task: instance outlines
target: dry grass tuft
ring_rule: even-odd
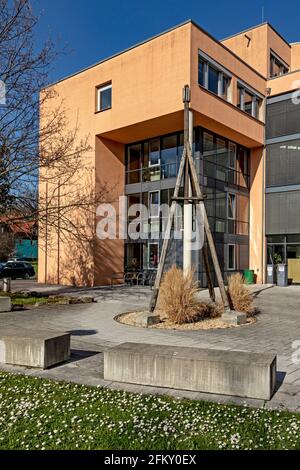
[[[199,290],[194,278],[194,271],[192,270],[185,274],[184,275],[183,270],[173,265],[169,271],[164,276],[160,290],[160,304],[161,308],[172,322],[176,324],[180,324],[193,322],[205,315],[207,308],[207,304],[199,302],[196,297]]]
[[[190,270],[186,275],[183,270],[173,265],[171,269],[165,274],[160,289],[160,294],[159,301],[161,312],[162,310],[170,323],[181,325],[195,322],[205,319],[213,319],[220,318],[224,311],[223,303],[214,304],[200,301],[197,296],[199,290],[194,277],[194,270]],[[247,288],[241,274],[237,273],[229,277],[228,282],[228,292],[234,309],[238,311],[247,313],[249,316],[254,314],[253,299],[251,293]]]
[[[228,279],[228,292],[230,296],[233,306],[235,310],[249,314],[253,314],[254,310],[253,303],[253,298],[250,291],[246,287],[243,277],[240,273],[232,274]]]
[[[173,265],[169,271],[164,276],[160,290],[160,297],[161,307],[169,319],[176,324],[180,324],[192,322],[196,320],[199,314],[198,311],[198,303],[196,297],[198,290],[197,285],[194,279],[194,272],[191,271],[184,275],[183,270]]]

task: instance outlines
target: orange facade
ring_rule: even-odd
[[[90,150],[82,158],[87,171],[79,178],[82,188],[91,188],[97,193],[106,188],[104,200],[115,205],[118,218],[118,200],[125,192],[125,145],[182,130],[183,118],[182,87],[189,84],[191,91],[191,108],[194,115],[194,126],[200,126],[250,149],[250,178],[249,267],[255,270],[258,282],[262,282],[264,278],[264,169],[265,119],[264,100],[268,86],[273,94],[282,93],[300,74],[294,70],[287,75],[269,80],[270,56],[271,50],[291,67],[297,68],[300,64],[300,52],[298,47],[288,45],[268,23],[220,42],[216,40],[192,22],[188,22],[89,68],[53,85],[60,99],[64,99],[68,128],[72,129],[79,123],[79,139],[89,137]],[[75,211],[74,218],[87,226],[90,241],[71,246],[69,240],[61,239],[50,227],[40,239],[39,256],[39,282],[85,285],[105,285],[110,282],[111,274],[124,271],[124,240],[99,240],[94,236],[98,218],[96,214],[87,216]],[[230,73],[230,84],[226,100],[199,85],[198,66],[199,51]],[[239,89],[241,85],[248,87],[259,97],[257,116],[253,116],[239,108]],[[97,113],[97,87],[108,83],[112,86],[111,108]],[[44,196],[49,189],[41,180],[40,193]],[[43,107],[40,114],[43,120]]]

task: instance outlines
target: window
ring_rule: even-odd
[[[111,108],[112,106],[112,85],[111,83],[98,87],[97,90],[97,111],[103,111]]]
[[[215,94],[228,101],[229,101],[229,92],[231,80],[230,73],[224,70],[222,66],[217,64],[213,60],[208,58],[204,53],[199,54],[198,73],[198,81],[200,85]]]
[[[221,92],[222,98],[229,101],[229,92],[230,82],[230,78],[229,78],[223,74],[222,81],[222,88]]]
[[[233,193],[228,193],[228,218],[234,220],[236,217],[236,195]]]
[[[228,177],[228,182],[232,184],[235,184],[236,179],[235,174],[236,176],[236,152],[237,154],[236,148],[236,144],[229,142],[229,162]]]
[[[243,187],[248,187],[249,185],[249,163],[248,165],[249,158],[249,154],[247,150],[243,148],[239,147],[238,155],[237,160],[237,179],[236,184]]]
[[[160,192],[158,191],[151,191],[153,192],[149,192],[149,204],[150,214],[150,218],[155,218],[159,217],[160,205]]]
[[[149,142],[149,166],[156,166],[160,164],[160,140],[158,139],[154,139]]]
[[[159,250],[158,243],[149,243],[148,254],[149,257],[148,260],[149,269],[157,269],[158,265],[159,255]]]
[[[229,244],[228,247],[228,255],[227,262],[228,270],[235,270],[236,268],[236,246],[232,244]]]
[[[236,195],[233,193],[228,193],[227,203],[227,207],[228,227],[228,233],[234,234],[235,233],[235,229],[236,209]]]
[[[176,177],[177,171],[176,172],[177,150],[177,133],[172,135],[168,136],[162,138],[161,149],[161,155],[162,177],[163,179],[172,177]]]
[[[262,103],[262,98],[259,96],[254,93],[256,92],[251,91],[243,85],[239,85],[238,88],[238,98],[237,105],[240,109],[256,119],[259,119],[260,110]]]
[[[283,75],[288,73],[289,71],[288,65],[273,52],[271,52],[270,57],[270,78],[275,77]]]
[[[219,80],[219,72],[209,65],[208,68],[208,90],[216,94],[218,94]]]
[[[228,154],[227,143],[222,139],[218,137],[216,139],[216,152],[217,162],[216,175],[216,179],[223,180],[221,181],[226,181],[226,171]]]
[[[207,132],[203,132],[203,168],[204,176],[215,178],[216,163],[215,146],[214,139],[214,135]]]
[[[205,62],[200,57],[199,59],[198,70],[198,74],[199,84],[204,87],[205,87]]]
[[[127,165],[126,163],[127,171],[127,177],[126,182],[127,184],[131,184],[140,182],[140,167],[142,148],[141,144],[136,144],[138,145],[132,145],[128,147],[127,156]]]

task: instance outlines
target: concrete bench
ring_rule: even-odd
[[[7,364],[18,365],[45,369],[49,367],[63,362],[69,359],[70,355],[70,334],[66,333],[59,333],[51,331],[27,331],[22,330],[10,332],[0,332],[0,362]]]
[[[276,356],[269,354],[251,353],[239,351],[230,351],[168,346],[134,343],[124,343],[105,351],[104,356],[104,376],[105,380],[179,389],[269,400],[274,392],[276,380]]]
[[[0,312],[7,312],[11,311],[11,299],[10,297],[0,296]]]

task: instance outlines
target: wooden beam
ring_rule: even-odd
[[[230,305],[229,298],[226,291],[216,251],[215,246],[210,227],[205,207],[203,203],[203,209],[202,213],[204,221],[204,227],[211,255],[214,268],[216,275],[219,288],[223,304],[225,310],[231,310]],[[203,198],[202,193],[199,182],[193,158],[192,158],[190,146],[188,144],[186,152],[187,160],[189,165],[191,180],[192,185],[198,198]]]
[[[157,272],[150,302],[150,312],[154,311],[156,307],[159,290],[160,285],[163,273],[167,251],[169,244],[172,226],[177,204],[175,199],[178,197],[181,183],[186,162],[186,148],[184,148],[181,160],[176,182],[173,197],[173,202],[172,202],[169,214],[167,226],[165,231],[163,244],[159,260]]]

